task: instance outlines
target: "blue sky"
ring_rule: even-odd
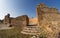
[[[45,3],[49,8],[51,6],[56,7],[60,12],[60,0],[0,0],[0,19],[3,19],[6,14],[10,13],[11,17],[15,17],[23,15],[28,15],[30,17],[36,17],[36,8],[37,4],[41,3]]]

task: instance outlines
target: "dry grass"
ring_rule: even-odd
[[[13,28],[15,29],[5,30],[0,30],[0,38],[28,38],[32,36],[28,35],[21,34],[21,29],[19,28]]]

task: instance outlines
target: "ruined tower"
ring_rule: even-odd
[[[50,13],[58,13],[58,9],[57,9],[53,7],[48,7],[43,3],[39,4],[38,4],[36,9],[37,13],[36,12],[38,19],[38,25],[40,25],[40,21],[43,20],[43,14]]]
[[[44,14],[44,13],[41,9],[46,7],[43,3],[40,5],[41,4],[37,5],[36,11],[37,13],[36,12],[38,20],[38,25],[40,25],[40,21],[44,18],[42,18],[42,14]]]
[[[6,24],[10,24],[11,23],[10,14],[8,14],[5,16],[4,23]]]

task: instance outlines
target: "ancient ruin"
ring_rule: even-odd
[[[56,8],[52,7],[48,7],[44,4],[42,3],[38,5],[37,4],[36,12],[37,10],[36,16],[37,14],[37,19],[36,23],[37,21],[36,26],[28,26],[30,27],[26,26],[24,31],[24,28],[22,32],[24,34],[28,34],[32,35],[33,33],[33,37],[35,34],[37,36],[38,34],[39,38],[58,38],[60,35],[59,36],[60,30],[60,14]],[[33,29],[33,30],[32,31],[32,29]],[[39,32],[40,32],[40,33],[39,34]]]
[[[21,27],[22,28],[24,26],[28,26],[29,22],[29,19],[27,15],[24,15],[16,17],[17,18],[10,17],[10,14],[7,14],[4,19],[0,21],[0,26],[1,28],[4,27],[2,28],[9,27],[7,28],[12,27]]]
[[[59,9],[57,9],[53,7],[48,7],[43,3],[39,4],[38,4],[36,8],[36,16],[38,17],[34,18],[30,18],[26,15],[19,16],[15,18],[11,17],[10,18],[10,14],[7,14],[3,20],[0,20],[0,27],[4,27],[4,26],[7,27],[11,26],[14,27],[14,26],[19,27],[23,27],[21,33],[26,34],[34,35],[37,36],[38,34],[38,37],[42,37],[43,38],[43,37],[48,38],[59,38],[60,34],[60,14],[58,10]],[[3,26],[1,26],[1,25],[2,25]]]

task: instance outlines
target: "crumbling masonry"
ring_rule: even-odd
[[[58,9],[55,8],[53,7],[48,7],[45,4],[42,3],[42,4],[37,5],[37,7],[36,7],[36,15],[37,15],[37,18],[28,18],[28,16],[27,15],[18,16],[18,17],[14,18],[13,17],[10,17],[10,14],[6,15],[5,18],[2,21],[0,21],[0,24],[8,24],[13,26],[18,26],[18,27],[26,27],[29,26],[30,27],[29,25],[35,25],[35,26],[38,26],[44,29],[44,31],[47,34],[47,38],[58,38],[60,35],[59,34],[60,34],[60,13],[58,12]],[[34,30],[36,30],[35,28]],[[35,20],[37,20],[35,21]],[[32,27],[32,26],[31,26]],[[32,28],[33,29],[33,28]],[[38,29],[39,30],[39,29]],[[41,30],[40,30],[41,31]],[[26,31],[25,31],[26,32]]]

